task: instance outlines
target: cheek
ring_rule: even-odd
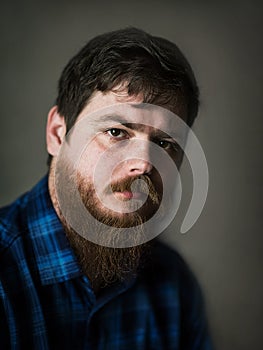
[[[78,165],[78,170],[82,175],[87,177],[88,179],[92,179],[93,177],[94,172],[97,166],[104,151],[105,150],[98,147],[94,147],[93,143],[92,145],[91,143],[85,150],[82,154],[79,160]]]

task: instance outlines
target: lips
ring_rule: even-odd
[[[145,193],[139,192],[133,192],[126,190],[122,191],[115,191],[114,194],[117,198],[117,199],[126,200],[137,199],[141,199],[141,200],[145,198]]]
[[[154,203],[159,203],[159,196],[157,191],[152,181],[148,176],[144,175],[140,175],[140,176],[132,178],[128,178],[117,182],[113,182],[107,189],[106,193],[109,195],[114,194],[115,198],[121,201],[126,201],[135,200],[143,202],[146,202],[148,198]],[[140,180],[142,181],[135,181]]]

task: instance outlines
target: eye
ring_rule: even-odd
[[[176,143],[170,141],[164,140],[159,140],[158,143],[159,146],[164,149],[168,151],[169,150],[174,151],[178,151],[178,147]]]
[[[125,131],[121,129],[116,128],[112,128],[106,131],[108,135],[114,138],[122,138],[126,136],[127,135],[126,131]]]
[[[158,140],[158,144],[160,147],[165,149],[170,148],[171,144],[170,146],[170,142],[164,140],[160,140],[159,142]]]

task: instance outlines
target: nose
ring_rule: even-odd
[[[150,160],[150,155],[152,152],[151,147],[151,143],[147,140],[143,140],[137,139],[139,140],[135,140],[133,147],[129,151],[130,158],[131,159],[127,160],[127,164],[126,171],[127,171],[129,176],[134,176],[150,174],[153,168],[152,164]]]
[[[127,168],[129,177],[130,176],[134,176],[150,174],[152,170],[152,165],[149,160],[147,160],[139,158],[136,158],[128,160]]]
[[[130,154],[131,156],[130,160],[128,160],[127,170],[129,175],[132,176],[136,176],[146,174],[150,174],[152,170],[153,167],[151,161],[151,156],[149,155],[152,155],[151,143],[147,140],[138,139],[134,144]]]
[[[148,140],[134,139],[134,140],[127,142],[127,147],[122,148],[122,152],[118,152],[119,157],[118,160],[117,165],[114,170],[114,177],[119,178],[124,178],[128,176],[135,177],[141,175],[149,175],[152,173],[153,167],[151,160],[152,156],[151,144]]]

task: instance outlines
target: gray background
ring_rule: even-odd
[[[1,91],[0,144],[1,169],[0,194],[0,205],[6,204],[31,187],[46,171],[45,132],[46,115],[56,96],[56,84],[61,71],[68,60],[84,43],[97,34],[129,25],[137,26],[159,36],[163,36],[177,43],[189,59],[195,71],[201,90],[201,105],[199,117],[194,129],[205,150],[210,172],[210,185],[208,197],[203,213],[193,228],[186,234],[175,233],[180,224],[190,199],[191,187],[188,163],[184,167],[185,177],[190,184],[184,195],[184,203],[174,224],[163,237],[182,252],[197,274],[205,293],[210,324],[216,348],[222,350],[261,350],[263,346],[262,331],[263,318],[262,285],[263,236],[261,232],[262,220],[262,133],[263,129],[262,116],[263,57],[262,36],[262,6],[257,1],[159,1],[100,2],[78,1],[15,1],[1,4],[1,44],[0,87]]]

